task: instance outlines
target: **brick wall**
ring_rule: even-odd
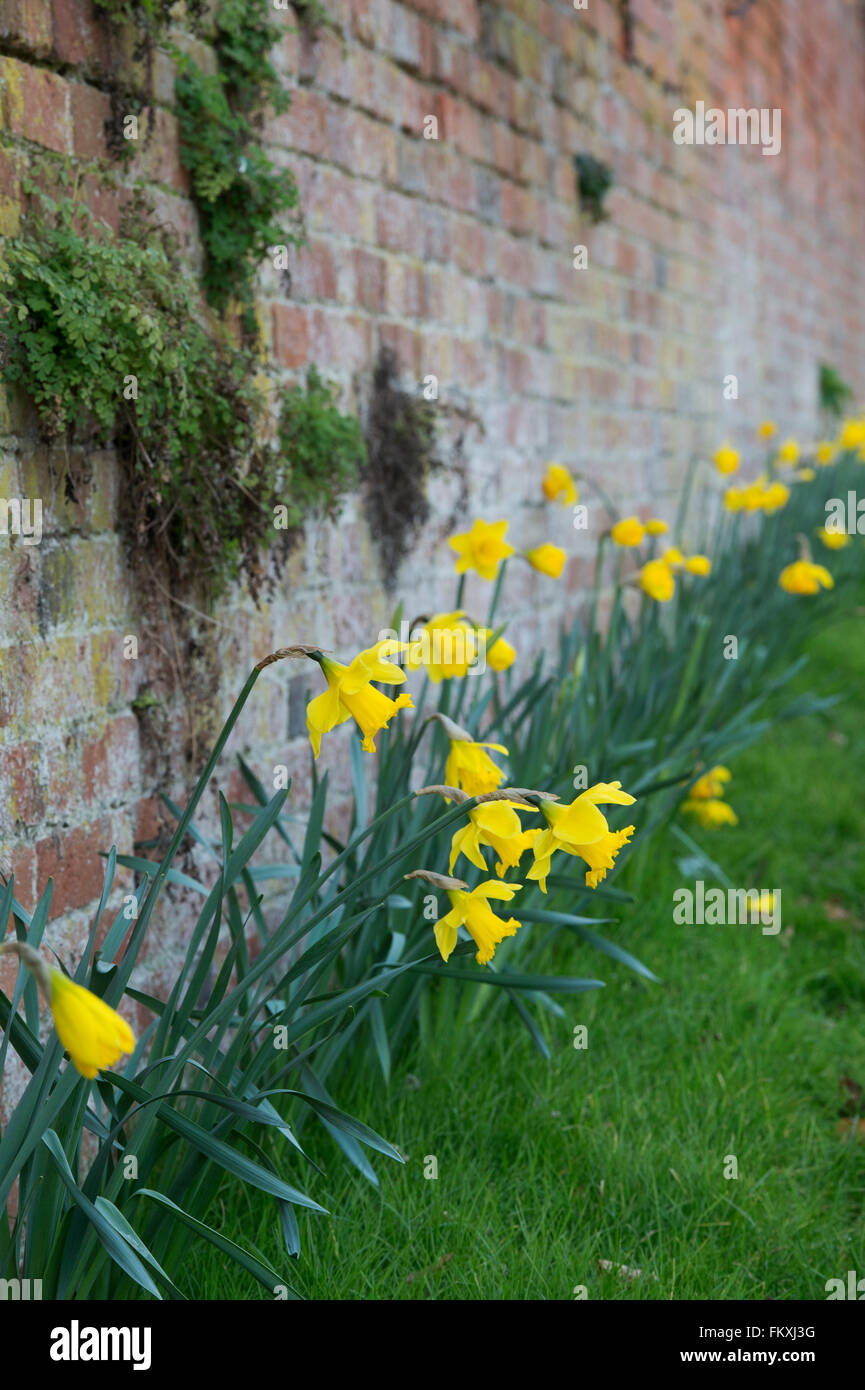
[[[266,342],[290,381],[311,360],[341,383],[346,403],[362,412],[378,347],[395,348],[406,383],[437,375],[444,454],[452,465],[432,481],[433,513],[397,586],[408,613],[451,607],[453,590],[446,524],[467,482],[470,518],[507,516],[521,545],[554,539],[572,552],[565,585],[516,570],[504,597],[511,641],[523,652],[549,640],[563,613],[572,613],[595,541],[539,505],[537,479],[543,462],[554,458],[603,483],[625,509],[671,507],[686,460],[711,453],[724,436],[747,442],[758,419],[773,415],[787,432],[816,435],[818,361],[829,361],[862,393],[865,291],[865,20],[854,0],[590,0],[583,11],[566,0],[323,0],[330,22],[313,37],[298,31],[293,11],[273,13],[286,27],[276,60],[293,95],[292,109],[267,127],[274,159],[297,177],[308,241],[292,254],[290,294],[275,270],[262,268],[260,317]],[[41,442],[26,402],[7,393],[0,401],[0,496],[44,499],[44,540],[31,548],[0,536],[0,858],[14,866],[20,899],[30,907],[50,874],[55,880],[51,942],[74,953],[101,885],[100,851],[157,833],[159,786],[178,792],[207,741],[208,721],[225,714],[252,662],[278,644],[313,641],[349,653],[373,640],[390,615],[359,498],[350,499],[338,525],[311,524],[275,595],[257,607],[243,591],[224,599],[210,616],[142,613],[117,526],[119,477],[113,455]],[[85,0],[0,0],[0,233],[16,233],[21,175],[40,146],[94,169],[110,163],[105,126],[118,80],[141,77],[124,42]],[[267,784],[275,762],[295,773],[295,806],[303,808],[311,774],[302,718],[305,679],[284,664],[268,669],[231,745],[245,750]],[[181,230],[193,263],[201,254],[172,112],[173,64],[159,52],[149,74],[152,138],[122,178],[147,182],[160,215]],[[672,139],[674,109],[706,105],[781,108],[782,153],[771,159],[754,147],[677,146]],[[577,206],[573,157],[592,153],[615,171],[607,221],[595,226]],[[154,972],[170,976],[180,935],[167,920],[154,926]],[[348,789],[344,743],[329,739],[323,757],[340,790],[331,814],[339,821]],[[146,687],[162,700],[157,713],[137,713],[130,702]],[[739,376],[739,400],[724,402],[721,383],[730,372]],[[482,611],[481,581],[466,590],[469,610]],[[588,247],[588,270],[572,268],[576,243]],[[138,660],[123,659],[124,636],[138,637]],[[422,138],[427,116],[438,118],[438,140]],[[206,65],[208,49],[176,32]],[[99,193],[106,216],[116,215],[115,197]]]

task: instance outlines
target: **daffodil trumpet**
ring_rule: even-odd
[[[497,945],[506,937],[515,935],[522,924],[514,918],[504,919],[496,916],[489,904],[489,900],[510,901],[522,885],[488,880],[471,889],[461,880],[423,870],[416,870],[404,877],[422,879],[443,890],[451,902],[451,911],[434,923],[434,934],[441,957],[446,962],[456,946],[459,926],[465,926],[477,946],[476,960],[480,964],[487,964],[493,957]]]
[[[36,980],[51,1009],[58,1036],[77,1070],[87,1079],[94,1079],[101,1069],[113,1065],[123,1054],[130,1054],[135,1048],[135,1036],[126,1020],[94,993],[43,961],[37,951],[26,943],[12,941],[0,944],[0,954],[15,954]]]
[[[306,711],[307,727],[315,758],[319,755],[322,736],[347,720],[354,719],[362,734],[362,748],[368,752],[375,752],[374,738],[381,729],[386,728],[391,717],[403,708],[414,708],[411,698],[406,692],[392,699],[371,683],[398,684],[406,680],[405,672],[388,658],[405,649],[406,644],[394,639],[387,638],[362,651],[347,666],[313,648],[304,653],[320,665],[327,682],[327,689],[309,702]]]
[[[495,790],[504,779],[506,773],[489,757],[488,749],[508,756],[508,749],[502,745],[486,741],[476,741],[470,733],[440,710],[429,716],[428,721],[437,720],[449,739],[450,749],[445,769],[445,779],[448,784],[459,786],[468,796],[479,795]]]

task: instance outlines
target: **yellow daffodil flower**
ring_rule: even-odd
[[[731,807],[723,800],[727,783],[732,778],[729,769],[721,765],[716,765],[706,772],[692,785],[682,806],[683,812],[694,816],[704,828],[714,828],[723,824],[737,824],[737,818]]]
[[[487,872],[488,867],[481,851],[483,846],[491,846],[499,856],[498,871],[500,878],[506,867],[514,867],[539,831],[524,832],[515,808],[519,803],[501,800],[481,803],[468,812],[468,823],[453,835],[448,870],[451,874],[459,854],[463,854],[477,867]]]
[[[628,517],[617,522],[611,529],[611,537],[614,543],[623,547],[635,547],[641,543],[645,534],[645,528],[637,517]]]
[[[37,980],[50,1006],[58,1036],[80,1074],[89,1079],[95,1078],[100,1070],[112,1066],[123,1054],[131,1054],[135,1047],[135,1037],[129,1025],[121,1015],[90,990],[72,980],[57,969],[47,965],[33,948],[17,941],[4,943],[0,948],[0,953],[15,953]]]
[[[78,1071],[87,1078],[94,1078],[100,1069],[112,1065],[124,1054],[130,1054],[135,1048],[135,1038],[129,1025],[123,1017],[91,991],[73,981],[56,969],[51,969],[51,1008],[58,1035]]]
[[[736,472],[740,464],[740,454],[728,444],[718,450],[713,456],[713,461],[718,472],[725,476]]]
[[[501,635],[496,641],[486,647],[486,663],[493,671],[502,672],[510,668],[516,658],[516,652],[512,645]],[[488,644],[493,635],[493,629],[482,629],[477,630],[480,637]]]
[[[490,743],[450,738],[450,749],[445,768],[445,781],[447,785],[460,788],[472,797],[496,790],[504,779],[505,774],[494,762],[485,750],[489,749],[507,755],[508,751],[504,746]]]
[[[462,574],[473,568],[483,578],[490,581],[496,578],[501,561],[514,554],[514,548],[503,539],[509,523],[505,520],[489,524],[478,518],[470,531],[451,537],[449,544],[458,556],[455,564],[456,574]]]
[[[685,563],[685,557],[678,547],[674,546],[666,549],[660,558],[665,565],[672,570],[674,570],[684,567]]]
[[[757,437],[762,439],[767,440],[775,435],[777,431],[777,425],[772,421],[767,419],[761,422],[757,430]]]
[[[846,532],[840,531],[830,531],[824,526],[817,529],[815,533],[826,547],[830,549],[835,550],[845,547],[850,542],[850,537]]]
[[[798,461],[799,455],[799,446],[797,441],[793,438],[788,438],[779,446],[778,453],[778,458],[781,462],[789,464],[794,464]]]
[[[670,600],[673,596],[675,588],[675,581],[670,568],[663,560],[651,560],[644,565],[639,575],[639,583],[644,592],[657,602],[665,602]]]
[[[727,509],[732,511],[745,510],[750,512],[762,510],[769,514],[783,507],[789,499],[790,493],[788,486],[776,480],[770,484],[765,474],[754,482],[741,489],[730,489],[725,493],[724,504]]]
[[[524,552],[525,557],[534,569],[555,579],[560,576],[566,560],[566,552],[562,548],[550,543],[545,543],[538,547]]]
[[[831,465],[835,457],[835,446],[830,442],[825,441],[818,444],[815,451],[815,460],[818,465],[823,466],[827,466]]]
[[[437,685],[441,680],[465,676],[470,668],[478,663],[478,642],[475,629],[465,620],[463,609],[448,613],[437,614],[412,632],[412,638],[408,651],[407,665],[413,670],[423,668],[431,681]]]
[[[363,736],[362,748],[369,753],[375,751],[374,737],[400,708],[413,708],[411,697],[402,693],[394,701],[369,683],[373,680],[394,685],[406,680],[405,672],[385,658],[403,649],[404,644],[392,639],[386,639],[363,651],[347,666],[325,656],[317,658],[328,683],[327,690],[309,702],[307,709],[307,726],[315,758],[319,755],[322,735],[351,718],[357,723]]]
[[[696,554],[686,559],[684,567],[689,573],[701,576],[707,576],[711,571],[711,561],[707,556],[700,554]]]
[[[713,829],[725,824],[738,825],[738,819],[732,808],[725,800],[711,798],[702,800],[686,800],[682,806],[682,810],[686,813],[694,816],[704,829]]]
[[[764,511],[769,514],[784,507],[790,497],[790,489],[784,484],[776,480],[765,489],[761,505]]]
[[[800,595],[812,595],[818,593],[821,587],[828,589],[834,587],[834,581],[830,572],[823,567],[808,560],[801,559],[787,566],[779,576],[779,585],[788,593]]]
[[[560,501],[561,505],[567,506],[577,503],[579,494],[570,473],[564,466],[552,463],[548,467],[542,483],[544,495],[550,501]]]
[[[730,488],[725,492],[723,502],[726,509],[732,511],[738,511],[743,509],[744,503],[744,497],[743,490],[739,488]]]
[[[539,806],[548,826],[533,843],[534,862],[526,877],[538,883],[544,893],[552,855],[558,850],[583,858],[589,867],[585,879],[586,885],[595,888],[613,865],[617,853],[635,831],[633,825],[621,831],[611,831],[604,815],[598,808],[599,804],[631,805],[636,798],[621,790],[621,782],[599,783],[583,792],[568,806],[542,799]]]
[[[648,534],[654,536],[664,535],[668,529],[668,525],[664,520],[657,518],[652,518],[647,521],[645,529]]]
[[[705,800],[722,798],[725,793],[725,785],[731,778],[731,773],[725,766],[717,765],[704,774],[693,784],[688,793],[688,800]]]
[[[816,476],[816,472],[813,468],[807,467],[798,468],[792,479],[796,482],[806,483],[814,480]]]
[[[446,963],[456,944],[459,925],[464,925],[478,946],[476,959],[479,964],[486,964],[493,958],[496,946],[506,937],[515,935],[522,924],[514,918],[504,919],[496,916],[489,905],[489,899],[510,901],[522,885],[488,880],[472,890],[448,889],[446,894],[452,905],[451,911],[435,924],[434,931],[436,942],[442,958]]]
[[[865,448],[865,417],[848,419],[843,423],[838,440],[838,448],[844,451],[852,451]]]

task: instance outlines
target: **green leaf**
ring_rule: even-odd
[[[222,1254],[227,1256],[249,1273],[273,1295],[279,1287],[287,1288],[289,1300],[296,1301],[299,1296],[291,1289],[286,1280],[270,1267],[250,1254],[245,1250],[184,1210],[165,1195],[148,1188],[142,1188],[131,1194],[136,1198],[145,1197],[157,1202],[174,1214],[177,1219],[215,1246]]]

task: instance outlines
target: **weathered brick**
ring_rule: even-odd
[[[280,303],[273,304],[272,316],[274,351],[277,360],[283,367],[294,368],[302,366],[307,362],[309,355],[309,321],[305,312],[297,307]]]
[[[65,153],[71,151],[71,128],[69,86],[64,79],[50,71],[35,67],[10,57],[0,57],[0,121],[12,134],[24,137],[58,153]]]
[[[54,919],[75,909],[86,907],[100,896],[104,880],[104,860],[101,856],[110,847],[111,833],[110,821],[104,818],[62,832],[58,831],[38,841],[36,845],[37,863],[37,896],[41,896],[50,877],[54,883],[49,918]]]
[[[52,0],[53,36],[53,46],[58,59],[64,64],[83,65],[93,69],[103,67],[108,63],[110,48],[108,36],[109,21],[104,12],[98,12],[90,0]]]
[[[52,23],[51,0],[5,0],[0,7],[0,39],[8,41],[40,58],[45,58],[50,54],[52,43]]]
[[[75,154],[86,159],[106,158],[108,154],[107,129],[111,121],[111,101],[107,94],[95,88],[74,82],[70,87],[73,145]]]

